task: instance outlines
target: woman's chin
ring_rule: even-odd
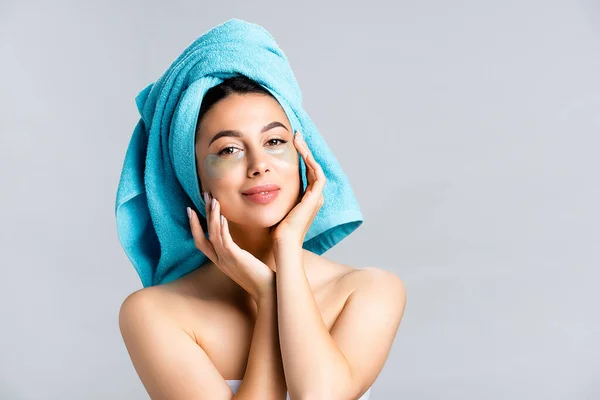
[[[285,216],[282,212],[273,210],[264,210],[264,212],[258,211],[253,212],[248,214],[244,217],[245,221],[244,225],[246,225],[255,228],[269,228],[279,223]]]
[[[254,226],[264,228],[269,228],[277,224],[281,221],[283,217],[282,218],[278,218],[271,216],[270,217],[266,217],[261,219],[258,219],[254,220]]]

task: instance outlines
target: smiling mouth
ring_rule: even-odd
[[[244,194],[244,197],[251,201],[255,203],[262,204],[267,204],[273,201],[278,196],[280,189],[276,189],[278,190],[266,191],[260,192],[252,194]]]

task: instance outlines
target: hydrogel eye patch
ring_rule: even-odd
[[[206,156],[204,164],[207,175],[212,179],[221,179],[230,171],[237,167],[244,160],[245,156],[244,150],[240,150],[236,153],[227,157],[220,156],[216,154],[210,154]],[[276,146],[264,148],[264,151],[275,158],[290,164],[294,164],[297,160],[298,154],[293,142],[289,141]]]

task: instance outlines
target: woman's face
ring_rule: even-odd
[[[292,129],[285,113],[277,101],[272,96],[257,94],[232,94],[218,102],[205,113],[198,129],[195,146],[197,171],[203,190],[208,192],[219,201],[222,214],[232,223],[254,227],[270,227],[277,223],[297,204],[301,187],[298,153],[294,145]],[[280,188],[275,199],[267,204],[263,204],[252,201],[244,192],[252,187],[267,184],[274,184]]]

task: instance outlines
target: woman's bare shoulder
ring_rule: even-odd
[[[223,301],[228,303],[230,299],[229,285],[216,283],[206,269],[200,268],[191,273],[176,280],[168,283],[144,288],[133,293],[128,297],[136,297],[140,302],[155,303],[167,308],[181,301],[191,302],[209,300],[218,304]],[[368,285],[378,279],[399,278],[391,272],[383,269],[371,266],[354,266],[338,262],[317,254],[305,251],[305,261],[307,265],[307,275],[312,287],[316,290],[328,287],[346,291],[352,291],[362,285]],[[237,292],[231,292],[232,296]]]
[[[200,284],[205,273],[199,268],[190,273],[170,282],[139,289],[129,295],[124,302],[136,303],[140,306],[150,306],[158,308],[168,312],[180,309],[182,305],[198,303],[203,300],[211,300],[211,291],[203,289],[206,287],[210,289],[210,285],[204,285]]]
[[[397,278],[393,273],[384,269],[372,266],[354,266],[334,261],[322,256],[313,255],[316,257],[312,262],[320,264],[316,270],[321,270],[331,278],[331,283],[334,283],[338,288],[353,289],[363,286],[368,285],[376,279],[389,279],[391,274]]]
[[[400,281],[400,278],[396,274],[391,271],[372,266],[364,266],[356,267],[345,264],[339,264],[342,273],[339,278],[337,284],[338,286],[347,288],[349,287],[355,290],[362,287],[363,288],[373,285],[378,285],[383,282],[390,281]]]

